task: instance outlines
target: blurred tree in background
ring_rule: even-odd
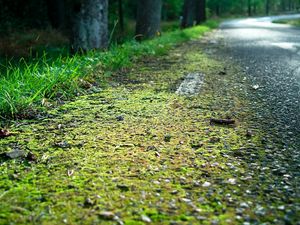
[[[83,0],[78,4],[80,4],[78,10],[75,11],[73,16],[75,21],[72,24],[73,29],[72,36],[72,50],[76,52],[81,51],[86,51],[94,49],[103,49],[108,47],[108,0]]]
[[[300,0],[154,0],[150,8],[148,1],[130,0],[108,0],[108,9],[101,9],[98,13],[98,20],[104,20],[97,25],[102,24],[98,29],[98,35],[102,35],[101,30],[108,26],[108,30],[103,32],[106,40],[111,37],[112,41],[119,42],[128,39],[132,39],[136,34],[140,34],[146,37],[153,37],[160,29],[160,20],[162,20],[163,30],[169,25],[169,27],[189,27],[203,22],[210,17],[254,16],[258,15],[275,14],[286,12],[294,12],[298,11],[300,4]],[[0,0],[0,54],[6,54],[4,49],[9,49],[10,42],[15,42],[12,46],[16,49],[26,42],[26,46],[37,45],[44,45],[51,46],[51,43],[55,43],[59,42],[65,38],[64,45],[67,42],[75,44],[75,49],[81,48],[78,40],[83,39],[89,39],[86,35],[90,36],[95,30],[86,30],[85,34],[79,38],[79,34],[83,34],[82,30],[84,26],[78,26],[78,16],[83,18],[83,8],[86,7],[88,0]],[[103,41],[104,44],[93,44],[82,46],[83,49],[102,48],[107,46],[108,41]],[[57,35],[45,35],[50,29],[52,33],[57,31]],[[87,25],[89,20],[87,19],[81,19],[81,23]],[[93,4],[102,4],[104,1],[96,0]],[[34,30],[38,33],[33,39],[33,35]],[[25,38],[27,40],[17,42],[21,38]],[[21,32],[23,35],[15,35]],[[86,12],[85,17],[90,13]],[[146,11],[153,12],[147,14]],[[49,45],[47,45],[47,36]],[[138,4],[140,7],[138,11]]]
[[[136,36],[138,40],[140,40],[144,38],[152,38],[160,34],[161,30],[160,29],[161,16],[162,0],[144,0],[138,2],[137,12],[136,27]]]

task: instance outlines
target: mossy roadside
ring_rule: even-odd
[[[31,118],[44,111],[47,107],[59,104],[63,101],[68,101],[79,95],[84,94],[86,89],[98,88],[103,82],[103,77],[108,77],[115,71],[132,66],[136,60],[149,56],[159,56],[164,54],[171,48],[176,45],[200,36],[218,26],[217,20],[211,20],[202,25],[186,29],[179,29],[172,31],[163,32],[163,34],[151,40],[147,40],[142,42],[138,42],[133,39],[122,44],[112,44],[107,51],[90,51],[85,54],[66,55],[62,53],[55,56],[46,52],[42,55],[37,55],[37,57],[17,60],[5,60],[0,65],[0,126],[3,126],[4,121],[12,118],[17,119]]]
[[[17,122],[9,129],[15,134],[0,141],[1,153],[17,150],[33,153],[34,157],[7,160],[1,159],[0,170],[1,203],[0,212],[0,224],[174,224],[227,224],[284,222],[285,211],[292,207],[292,203],[285,203],[280,192],[269,195],[264,192],[265,183],[256,174],[256,168],[263,168],[264,149],[263,132],[251,119],[252,113],[247,107],[248,103],[243,91],[248,87],[239,69],[226,62],[218,62],[203,53],[201,40],[194,40],[173,49],[165,56],[157,58],[147,58],[132,69],[115,74],[115,79],[110,81],[112,85],[98,93],[83,96],[48,113],[48,117],[37,121],[27,121]],[[200,71],[205,74],[205,83],[198,95],[191,97],[178,96],[174,90],[187,73]],[[233,118],[237,121],[234,127],[212,125],[209,120],[213,118]],[[266,175],[263,179],[272,180],[273,175],[265,168]],[[295,221],[296,217],[292,215],[291,220]],[[285,210],[280,208],[284,204]]]
[[[284,24],[290,25],[298,27],[300,26],[300,19],[293,19],[291,20],[277,20],[273,21],[273,23]]]

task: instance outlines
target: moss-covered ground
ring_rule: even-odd
[[[274,21],[274,23],[285,24],[291,25],[294,26],[298,26],[299,28],[300,24],[300,19],[293,19],[291,20],[278,20]]]
[[[158,58],[146,58],[131,69],[120,71],[114,75],[108,86],[89,95],[79,97],[75,100],[48,112],[48,116],[35,121],[17,121],[9,129],[13,135],[0,140],[0,149],[2,156],[11,151],[25,151],[25,156],[14,159],[2,157],[0,167],[0,224],[169,224],[296,224],[297,214],[294,209],[297,200],[280,189],[267,189],[275,176],[263,162],[266,156],[266,143],[263,131],[252,119],[252,115],[245,92],[247,83],[238,69],[226,62],[218,62],[203,53],[203,41],[195,40],[172,49],[169,54]],[[192,97],[179,96],[175,92],[176,88],[189,72],[202,72],[205,76],[205,82],[199,94]],[[235,126],[221,126],[210,124],[210,118],[231,118],[236,120]]]

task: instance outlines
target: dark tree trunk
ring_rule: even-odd
[[[58,29],[63,27],[65,22],[65,2],[62,0],[47,0],[47,4],[48,16],[52,27]]]
[[[220,16],[221,11],[220,9],[220,5],[219,1],[216,5],[215,10],[216,16]]]
[[[196,15],[195,16],[196,10],[196,1],[194,0],[186,0],[184,1],[183,12],[183,17],[181,25],[182,28],[185,28],[193,26],[194,24],[195,19]]]
[[[257,6],[258,5],[254,4],[253,9],[253,14],[256,15],[257,13]]]
[[[74,51],[86,51],[94,49],[102,49],[108,47],[108,0],[83,0],[78,6],[77,4],[75,11],[77,11],[73,27],[73,41],[72,46]]]
[[[206,21],[206,0],[196,0],[196,23],[197,25],[202,23]]]
[[[162,7],[162,0],[139,0],[138,3],[136,30],[136,34],[137,40],[152,38],[159,34],[160,32],[161,13]]]
[[[266,15],[269,15],[270,11],[270,0],[266,0],[265,7],[265,11]]]
[[[249,17],[252,16],[252,9],[251,0],[248,0],[248,15]]]
[[[120,29],[123,33],[124,29],[124,19],[123,6],[123,2],[122,0],[118,0],[118,5],[119,21]]]
[[[286,9],[286,7],[285,0],[281,0],[280,4],[281,8],[281,10],[283,13]]]

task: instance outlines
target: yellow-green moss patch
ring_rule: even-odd
[[[249,163],[257,163],[259,167],[263,158],[262,131],[251,124],[251,112],[247,106],[248,102],[243,93],[245,86],[242,80],[242,74],[233,66],[211,59],[202,52],[199,41],[193,41],[173,49],[167,56],[156,59],[149,58],[128,72],[118,76],[113,82],[114,86],[97,93],[81,97],[50,112],[48,118],[33,122],[18,122],[9,129],[16,135],[0,140],[0,153],[18,149],[33,153],[37,159],[32,161],[25,159],[2,160],[0,166],[0,183],[1,191],[0,224],[145,224],[150,220],[155,224],[209,224],[218,222],[220,224],[238,224],[246,218],[250,221],[263,222],[272,221],[281,212],[277,210],[267,210],[267,216],[256,214],[252,209],[266,200],[261,191],[254,186],[260,182],[255,175],[249,179],[246,172],[250,170]],[[187,73],[200,71],[205,74],[205,83],[199,95],[192,97],[185,97],[175,94],[176,88]],[[237,121],[234,127],[210,125],[211,117],[218,118],[232,118]],[[253,196],[243,194],[257,190]],[[251,128],[253,134],[250,138],[247,131]],[[225,69],[227,75],[219,75]],[[243,218],[237,210],[242,210]]]

